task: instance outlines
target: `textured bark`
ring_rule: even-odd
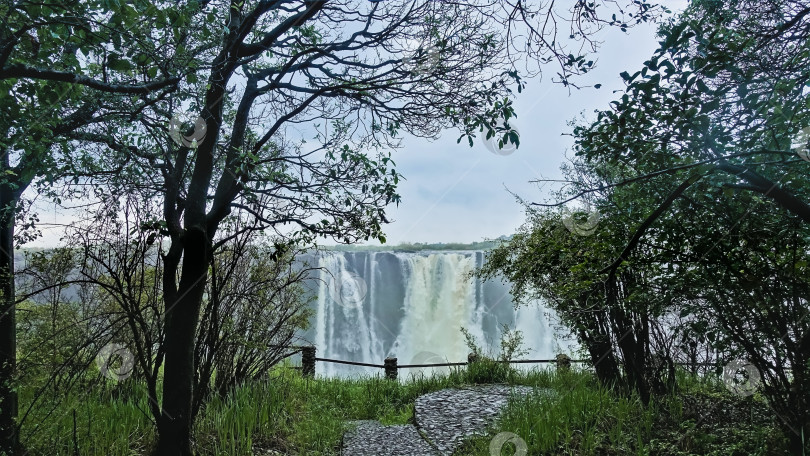
[[[196,331],[203,294],[206,284],[208,259],[210,252],[210,244],[204,232],[192,229],[187,231],[183,239],[183,261],[180,281],[176,295],[170,290],[164,294],[166,300],[165,329],[165,344],[166,350],[164,376],[162,413],[158,423],[159,439],[155,454],[162,456],[191,456],[191,433],[193,418],[192,404],[195,369],[195,359],[194,352]],[[176,275],[176,267],[167,266],[163,274]]]
[[[0,372],[0,454],[12,455],[16,453],[18,442],[16,422],[17,410],[17,395],[13,388],[16,375],[16,331],[13,241],[14,229],[14,210],[16,206],[16,193],[7,184],[0,186],[0,295]]]

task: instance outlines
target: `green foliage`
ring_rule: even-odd
[[[302,282],[311,270],[307,265],[296,264],[296,255],[301,252],[292,245],[273,244],[268,240],[250,242],[257,237],[249,233],[217,253],[211,268],[212,278],[209,296],[204,299],[204,307],[197,336],[198,357],[197,368],[199,381],[196,388],[202,391],[195,398],[196,405],[201,405],[210,389],[223,396],[234,386],[251,379],[261,378],[292,351],[290,347],[297,345],[298,334],[307,327],[315,312],[308,304],[306,291]]]
[[[567,225],[584,223],[548,208],[531,206],[526,225],[508,242],[493,250],[482,272],[485,277],[504,276],[512,282],[516,297],[544,299],[597,359],[603,354],[620,353],[628,382],[644,397],[645,386],[633,365],[652,363],[656,349],[685,361],[700,348],[710,361],[723,365],[739,357],[750,361],[763,377],[762,393],[787,424],[782,427],[796,455],[802,452],[801,433],[810,430],[810,391],[807,387],[809,351],[804,343],[810,331],[807,318],[810,283],[804,273],[810,250],[810,186],[806,137],[800,132],[810,125],[810,28],[806,2],[741,0],[730,2],[693,2],[683,15],[661,26],[659,47],[640,69],[621,73],[627,88],[593,119],[574,125],[575,157],[565,169],[570,184],[555,195],[557,201],[584,200],[602,213],[600,223],[584,237]],[[658,341],[648,340],[647,328],[658,333]]]
[[[810,182],[807,178],[807,145],[800,132],[810,124],[810,44],[805,2],[770,1],[696,2],[683,16],[662,27],[660,47],[638,72],[621,74],[627,85],[624,95],[598,114],[595,122],[575,128],[577,158],[574,163],[580,188],[598,186],[610,204],[620,209],[641,236],[624,268],[646,266],[654,277],[644,296],[655,296],[683,321],[675,327],[675,337],[704,344],[721,353],[723,365],[739,356],[750,360],[763,377],[763,390],[773,408],[786,420],[785,435],[791,438],[794,452],[801,450],[800,430],[810,430],[810,390],[804,386],[810,352],[798,345],[810,332],[806,318],[810,283],[802,272],[808,258],[810,231]]]
[[[547,455],[654,454],[662,456],[712,455],[784,455],[785,443],[779,435],[774,416],[759,397],[741,399],[731,395],[715,377],[699,378],[679,372],[680,394],[665,398],[652,407],[644,408],[636,396],[622,397],[599,385],[591,373],[574,370],[562,373],[542,369],[515,373],[508,383],[535,387],[534,393],[525,399],[514,398],[488,436],[469,440],[455,455],[489,455],[489,440],[499,432],[514,432],[529,444],[529,454]],[[454,369],[449,376],[418,376],[397,383],[380,377],[353,379],[302,379],[297,371],[279,365],[267,379],[243,384],[225,397],[214,397],[202,412],[194,430],[199,455],[247,456],[269,449],[283,454],[336,455],[349,421],[372,419],[388,424],[413,423],[413,403],[418,396],[441,389],[473,384],[478,376],[465,369]],[[79,451],[83,456],[145,454],[154,442],[154,432],[145,413],[148,399],[145,388],[135,383],[126,387],[130,393],[116,398],[95,390],[70,395],[67,399],[49,404],[56,408],[51,415],[38,415],[40,427],[26,431],[24,438],[32,454],[73,455],[73,412],[75,408]],[[23,399],[31,391],[23,389]]]
[[[130,386],[133,390],[128,398],[113,398],[100,387],[89,389],[82,388],[66,391],[59,397],[41,401],[26,418],[36,425],[23,427],[20,440],[32,455],[74,456],[74,443],[78,448],[79,454],[91,456],[131,456],[135,454],[146,454],[154,441],[154,427],[148,415],[143,412],[148,409],[149,401],[144,385],[134,383]],[[25,384],[20,390],[20,403],[24,406],[32,403],[35,390],[31,384]],[[76,439],[74,439],[74,423],[76,428]]]
[[[537,378],[536,386],[551,387],[551,389],[536,389],[534,394],[512,400],[501,418],[487,436],[470,439],[454,456],[489,455],[489,441],[500,432],[512,432],[524,439],[531,455],[624,455],[628,454],[670,456],[705,455],[781,455],[786,451],[786,442],[780,434],[775,417],[762,399],[743,400],[732,395],[715,378],[699,379],[679,374],[683,388],[680,394],[663,398],[649,407],[644,407],[637,396],[618,396],[595,381],[589,373],[573,371],[566,373],[547,373]]]
[[[17,306],[19,372],[23,381],[29,382],[55,372],[59,369],[67,369],[71,370],[82,369],[88,364],[88,354],[77,349],[87,344],[87,333],[79,323],[80,317],[79,308],[69,303],[63,303],[55,308],[27,301]]]
[[[32,385],[43,386],[41,380],[46,377],[50,382],[49,388],[57,392],[63,387],[62,383],[84,371],[95,354],[87,348],[90,343],[89,331],[92,325],[83,303],[78,299],[68,297],[68,285],[73,276],[77,252],[69,248],[60,248],[49,251],[36,251],[26,252],[26,269],[16,276],[18,290],[26,293],[30,298],[17,305],[17,352],[20,381]]]
[[[529,352],[523,347],[523,337],[520,331],[511,329],[508,325],[504,324],[501,331],[500,354],[485,353],[476,337],[464,327],[460,328],[472,359],[463,372],[466,382],[475,384],[496,383],[513,383],[521,374],[506,361],[518,359]]]

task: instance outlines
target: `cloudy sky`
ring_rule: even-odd
[[[415,138],[405,142],[403,147],[394,157],[398,169],[406,179],[400,186],[401,204],[390,209],[393,221],[386,229],[389,244],[408,242],[474,242],[513,233],[524,220],[523,210],[509,191],[531,201],[544,200],[548,191],[528,181],[540,178],[559,178],[561,164],[570,153],[573,138],[562,135],[572,132],[568,122],[582,115],[594,119],[594,109],[604,109],[617,95],[613,91],[623,87],[619,73],[637,71],[657,47],[656,26],[643,25],[624,33],[618,30],[606,31],[600,36],[604,44],[596,56],[597,69],[577,81],[584,85],[603,84],[599,90],[591,88],[569,91],[561,85],[552,83],[549,77],[529,81],[527,89],[517,96],[515,103],[517,118],[512,124],[520,133],[521,148],[508,155],[494,155],[478,140],[471,149],[466,141],[456,145],[457,135],[449,131],[437,141],[431,142]],[[686,1],[664,2],[674,11],[682,9]]]
[[[550,66],[548,74],[543,80],[528,80],[526,89],[515,100],[517,119],[509,122],[520,132],[521,147],[509,155],[497,155],[489,151],[480,138],[470,147],[466,140],[458,145],[456,131],[448,131],[438,140],[432,141],[416,138],[406,138],[402,149],[394,152],[398,171],[406,178],[400,185],[401,205],[389,207],[390,224],[386,226],[387,245],[409,242],[473,242],[511,234],[524,220],[523,210],[509,191],[531,201],[544,200],[547,190],[529,182],[537,178],[560,178],[560,167],[572,145],[569,122],[582,115],[592,119],[594,109],[603,109],[618,95],[612,92],[623,87],[619,73],[637,71],[657,46],[655,25],[645,24],[623,33],[617,29],[604,30],[598,37],[603,43],[595,57],[597,68],[577,82],[583,85],[603,84],[600,89],[589,88],[571,91],[550,81],[555,68]],[[69,214],[50,205],[37,205],[44,237],[27,246],[40,247],[57,245],[64,224],[70,220]],[[686,6],[686,0],[664,2],[675,12]]]

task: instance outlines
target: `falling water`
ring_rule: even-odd
[[[494,281],[484,282],[470,275],[483,261],[483,252],[332,252],[318,256],[319,275],[314,326],[308,336],[316,345],[319,357],[378,364],[388,357],[397,357],[399,365],[465,361],[469,351],[460,328],[465,327],[488,351],[497,352],[503,324],[521,330],[531,358],[549,358],[568,345],[559,346],[546,309],[536,305],[515,310],[507,285]],[[380,374],[380,369],[318,362],[317,374],[329,376],[348,376],[360,374]]]

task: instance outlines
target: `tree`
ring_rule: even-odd
[[[620,386],[622,381],[619,363],[613,350],[614,334],[603,305],[599,303],[598,283],[591,278],[592,272],[586,268],[591,261],[592,249],[582,248],[582,238],[566,230],[559,215],[548,212],[533,211],[529,213],[529,220],[515,234],[487,253],[485,264],[476,272],[484,279],[504,278],[509,281],[512,295],[517,303],[540,298],[556,312],[564,326],[569,328],[589,354],[597,376],[601,383],[609,387]]]
[[[126,145],[127,153],[116,156],[127,165],[108,184],[124,193],[136,191],[163,204],[162,217],[150,227],[168,241],[162,287],[165,303],[166,359],[157,454],[190,454],[194,364],[194,340],[212,255],[229,238],[218,236],[222,222],[234,211],[255,217],[258,229],[273,229],[286,238],[306,243],[322,235],[347,243],[360,239],[383,238],[384,206],[399,200],[395,187],[399,178],[385,149],[396,146],[401,132],[430,137],[449,127],[456,127],[470,141],[479,130],[517,140],[507,121],[514,114],[511,105],[512,87],[523,88],[522,76],[536,74],[540,64],[553,60],[560,64],[559,79],[569,85],[571,76],[590,70],[594,62],[566,50],[567,40],[558,38],[556,6],[532,6],[522,2],[447,4],[428,1],[410,2],[321,1],[287,2],[248,1],[227,3],[203,2],[189,6],[180,33],[200,49],[188,63],[189,73],[175,94],[138,112],[130,128],[96,124],[80,132],[105,138],[108,144]],[[592,31],[608,24],[626,28],[651,17],[657,11],[645,2],[630,2],[624,11],[614,2],[577,2],[569,14],[572,40],[589,45]],[[178,109],[191,109],[193,125],[183,124]],[[615,20],[602,20],[596,9],[617,11]],[[314,137],[315,147],[299,140]],[[518,75],[518,62],[525,74]],[[497,127],[500,118],[508,124]]]
[[[265,377],[273,366],[296,352],[299,330],[306,329],[313,314],[305,297],[303,282],[313,270],[309,265],[295,261],[303,251],[296,248],[281,250],[251,231],[247,231],[216,253],[210,268],[211,274],[210,289],[204,302],[195,347],[196,369],[194,390],[193,413],[195,417],[211,392],[224,397],[239,385]],[[239,230],[240,221],[232,221],[228,230]]]
[[[22,222],[23,193],[33,184],[41,184],[45,188],[60,176],[86,174],[89,155],[72,151],[68,144],[77,129],[103,118],[108,121],[121,115],[120,104],[103,94],[127,94],[138,99],[126,101],[133,113],[149,102],[145,96],[157,92],[170,91],[179,80],[171,73],[177,67],[156,64],[158,55],[165,60],[169,55],[160,48],[176,30],[181,8],[160,8],[150,3],[141,2],[136,6],[126,5],[120,8],[105,1],[71,1],[49,4],[17,0],[0,5],[3,26],[0,32],[0,128],[3,138],[0,143],[0,289],[2,306],[0,310],[0,452],[14,454],[17,444],[17,401],[14,389],[16,361],[14,262],[15,223]],[[165,29],[142,36],[143,24],[167,24]],[[37,220],[32,216],[25,226],[32,226]],[[83,137],[90,142],[104,138]]]
[[[805,280],[797,273],[806,261],[805,226],[810,219],[809,183],[806,177],[806,129],[810,123],[810,100],[807,89],[810,82],[810,6],[806,1],[780,0],[757,2],[741,0],[725,2],[695,2],[683,16],[663,27],[660,47],[639,72],[621,74],[627,84],[626,92],[606,110],[598,112],[596,121],[575,127],[577,165],[592,170],[571,198],[612,190],[616,195],[635,196],[641,203],[632,205],[614,195],[611,202],[624,208],[635,221],[623,248],[603,270],[611,275],[650,260],[664,267],[657,281],[661,289],[680,290],[667,296],[686,314],[698,315],[692,325],[730,355],[742,352],[763,377],[763,392],[782,420],[794,454],[802,454],[810,421],[807,360],[810,353],[810,329],[803,318],[808,311]],[[778,234],[779,238],[763,238],[766,228]],[[733,234],[722,223],[732,224]]]
[[[658,322],[666,313],[669,306],[651,290],[660,271],[660,265],[648,262],[636,262],[613,273],[607,272],[605,266],[621,253],[625,236],[635,221],[628,216],[619,198],[612,191],[590,196],[587,211],[560,211],[533,208],[527,204],[528,219],[518,232],[487,253],[485,263],[477,272],[484,279],[504,278],[509,281],[512,294],[518,303],[540,299],[554,312],[588,352],[598,378],[606,386],[625,392],[636,391],[646,405],[653,395],[670,392],[673,387],[673,363]],[[576,174],[569,170],[569,176],[587,179],[587,168]]]

